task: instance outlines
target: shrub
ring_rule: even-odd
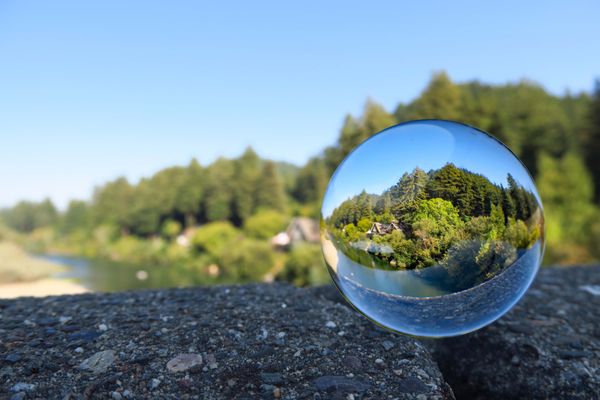
[[[297,286],[303,286],[327,283],[329,278],[323,258],[320,246],[313,244],[301,244],[294,247],[290,253],[288,258],[285,263],[284,268],[278,276],[278,279],[290,282]]]
[[[260,239],[268,239],[285,229],[287,223],[289,219],[287,216],[279,212],[271,210],[264,210],[266,211],[261,211],[249,217],[245,222],[243,227],[244,231],[248,236]]]
[[[200,252],[206,252],[213,256],[217,257],[221,254],[223,250],[233,246],[230,245],[234,240],[240,238],[241,234],[231,223],[222,221],[207,224],[198,229],[192,238],[192,243],[195,249]]]

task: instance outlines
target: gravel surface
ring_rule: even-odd
[[[600,267],[569,267],[542,269],[524,299],[511,311],[497,322],[479,331],[467,335],[434,342],[435,355],[446,379],[453,388],[457,398],[492,399],[514,399],[518,398],[537,399],[600,399]]]
[[[422,340],[423,344],[430,348],[445,378],[458,399],[600,399],[600,266],[585,267],[544,268],[540,270],[531,288],[515,308],[493,324],[478,331],[462,336],[438,340]],[[348,304],[332,285],[308,289],[314,296],[341,304]]]
[[[384,331],[343,305],[314,290],[300,289],[284,284],[147,291],[113,294],[89,294],[36,299],[0,300],[0,399],[141,399],[145,398],[236,399],[452,399],[453,395],[425,346],[416,340]]]

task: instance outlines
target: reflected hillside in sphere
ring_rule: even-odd
[[[405,123],[386,129],[358,146],[340,165],[331,179],[323,201],[321,231],[324,256],[333,280],[344,295],[358,310],[375,322],[396,331],[417,336],[440,337],[465,333],[489,324],[510,309],[524,293],[534,278],[543,254],[544,217],[540,199],[531,176],[515,155],[496,139],[475,128],[449,121],[428,120]]]

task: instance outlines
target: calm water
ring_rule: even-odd
[[[69,267],[68,271],[57,274],[55,278],[74,279],[92,291],[102,291],[106,292],[156,288],[194,286],[207,284],[206,276],[195,271],[180,267],[175,267],[146,265],[142,267],[102,260],[95,260],[57,255],[37,255],[45,260]]]
[[[446,293],[433,286],[415,271],[390,271],[368,268],[353,261],[332,245],[323,247],[330,272],[337,286],[356,309],[375,322],[397,331],[417,336],[436,337],[451,336],[470,332],[488,324],[500,317],[516,303],[530,285],[538,268],[542,252],[542,244],[538,241],[532,248],[527,250],[510,266],[504,271],[490,280],[472,288],[455,293]],[[327,248],[334,252],[327,255]]]

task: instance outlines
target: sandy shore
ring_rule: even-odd
[[[39,297],[56,295],[79,294],[87,292],[89,291],[81,285],[71,281],[59,279],[42,279],[32,282],[28,282],[4,284],[0,284],[0,298],[15,298],[25,296]]]

